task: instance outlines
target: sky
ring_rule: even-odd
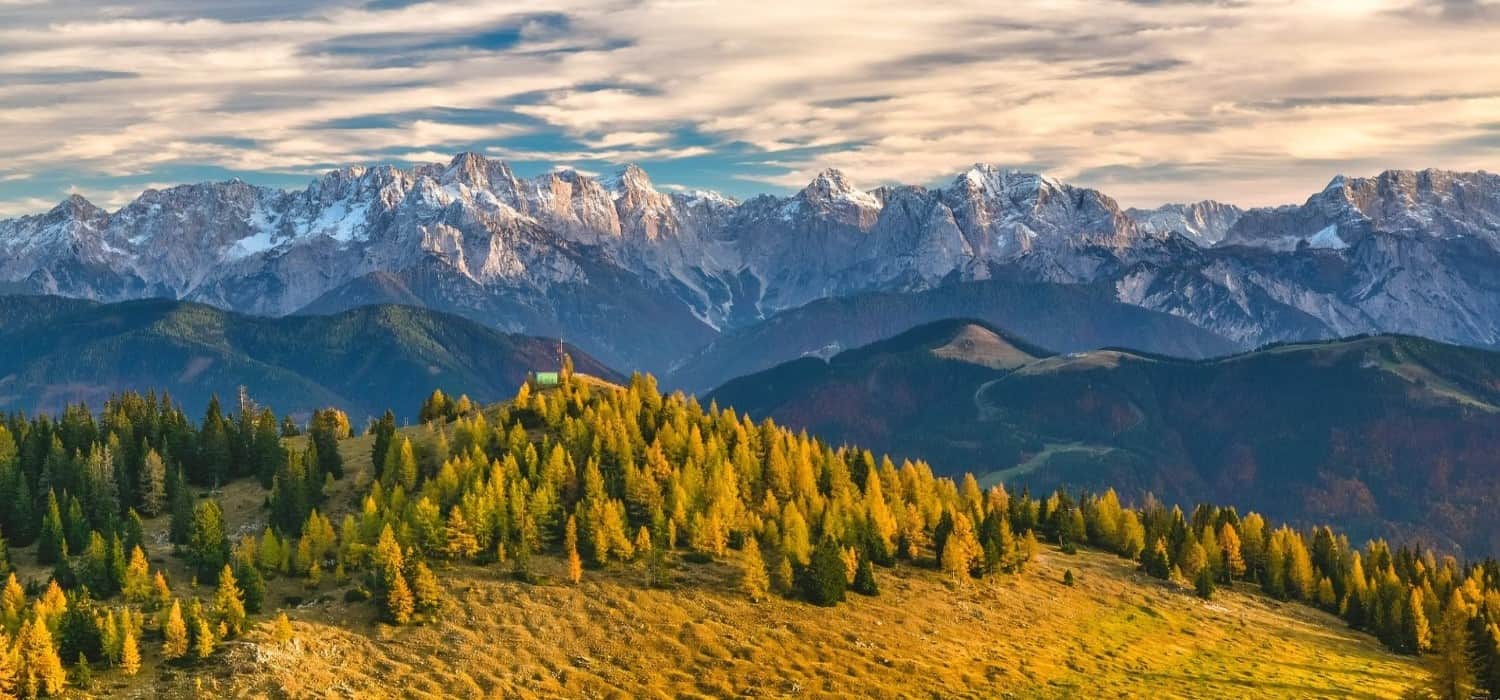
[[[977,161],[1033,171],[1102,190],[1129,207],[1210,198],[1251,206],[1301,202],[1337,174],[1371,175],[1388,168],[1500,169],[1500,1],[1454,0],[937,2],[816,0],[715,3],[690,0],[415,2],[402,0],[0,0],[0,217],[42,212],[73,192],[113,210],[147,187],[236,177],[259,184],[298,188],[325,171],[351,165],[428,163],[470,150],[506,160],[523,175],[563,166],[600,174],[629,161],[643,165],[660,188],[714,189],[734,196],[795,191],[825,167],[837,167],[862,188],[897,183],[940,186]]]

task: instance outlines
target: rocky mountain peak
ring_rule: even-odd
[[[857,188],[840,170],[827,168],[816,175],[804,189],[799,192],[798,197],[810,203],[819,204],[839,203],[852,205],[863,208],[880,208],[880,202],[872,195]]]
[[[91,218],[107,213],[102,209],[98,207],[82,195],[73,192],[47,213],[47,217],[64,217]]]
[[[481,189],[489,189],[492,163],[481,154],[473,152],[465,152],[457,155],[451,160],[442,177],[444,182],[458,182]]]
[[[1044,175],[1006,168],[993,164],[976,163],[955,180],[955,186],[972,191],[992,193],[996,194],[1009,193],[1032,195],[1048,190],[1060,190],[1067,187],[1060,182]]]
[[[644,170],[634,163],[630,163],[619,167],[613,175],[603,181],[605,188],[613,193],[617,198],[629,195],[651,195],[658,194],[650,178]]]
[[[1202,245],[1211,246],[1224,239],[1228,232],[1245,212],[1240,207],[1212,200],[1203,200],[1198,202],[1182,204],[1178,203],[1166,204],[1154,209],[1129,209],[1125,212],[1145,234],[1163,236],[1174,233],[1182,235]]]

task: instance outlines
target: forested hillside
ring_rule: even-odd
[[[711,400],[813,432],[831,442],[849,442],[907,457],[928,458],[940,474],[982,473],[987,484],[1005,481],[1047,490],[1063,485],[1097,491],[1112,487],[1133,496],[1150,492],[1177,503],[1231,502],[1301,524],[1336,523],[1356,537],[1412,538],[1479,557],[1500,553],[1500,515],[1492,505],[1500,487],[1500,353],[1395,335],[1280,346],[1223,358],[1193,362],[1116,348],[1057,356],[982,323],[958,320],[935,323],[829,359],[807,358],[737,380],[709,394]],[[1011,361],[998,364],[991,359],[1007,347]]]
[[[0,497],[15,575],[0,596],[18,692],[33,697],[93,683],[124,690],[146,668],[167,693],[316,695],[331,687],[350,695],[391,695],[394,679],[413,678],[412,692],[441,696],[455,687],[527,695],[577,694],[632,687],[714,694],[761,686],[763,676],[801,679],[822,694],[907,694],[917,674],[954,694],[986,696],[1012,686],[1032,695],[1141,692],[1140,669],[1162,673],[1158,686],[1286,696],[1335,692],[1345,682],[1390,697],[1423,675],[1337,627],[1333,614],[1403,654],[1426,654],[1439,682],[1469,688],[1495,680],[1499,569],[1376,542],[1358,548],[1327,528],[1296,530],[1229,508],[1201,506],[1188,512],[1149,500],[1129,508],[1111,492],[1038,496],[937,476],[921,461],[900,463],[656,390],[653,378],[637,375],[625,388],[580,375],[567,366],[558,388],[523,387],[513,401],[491,410],[434,392],[421,408],[422,427],[399,429],[390,413],[354,438],[342,412],[316,412],[307,431],[247,402],[230,415],[214,404],[198,424],[153,397],[119,396],[96,415],[78,407],[57,419],[10,417],[0,435]],[[473,666],[440,639],[535,641],[494,673]],[[1042,621],[1025,607],[994,600],[1007,592],[1057,613],[1040,638],[1015,633]],[[781,656],[806,624],[824,661]],[[523,610],[574,628],[587,647],[516,615]],[[675,648],[706,674],[695,683],[668,673]],[[365,634],[427,656],[398,660],[363,640]],[[734,622],[783,615],[792,636]],[[1001,637],[1019,657],[974,657]],[[588,630],[619,629],[639,646],[619,646]],[[664,675],[621,679],[608,670],[624,653],[623,668]],[[731,659],[732,675],[712,671],[703,654]],[[1122,635],[1152,652],[1145,656],[1107,642]],[[1306,672],[1276,666],[1289,657],[1315,665]],[[1098,610],[1097,624],[1079,625],[1073,614]],[[589,605],[580,590],[620,606]]]
[[[211,396],[233,397],[241,386],[279,410],[305,417],[316,407],[338,406],[361,420],[393,407],[403,421],[433,387],[443,387],[490,403],[512,395],[530,370],[558,368],[557,340],[506,334],[460,317],[412,307],[372,306],[327,316],[254,317],[227,312],[199,304],[162,300],[103,304],[52,297],[5,297],[0,304],[0,325],[7,341],[0,345],[0,409],[57,412],[69,403],[87,401],[97,405],[114,393],[152,389],[168,392],[196,416],[206,407]],[[581,368],[600,377],[614,374],[575,348],[569,348]]]

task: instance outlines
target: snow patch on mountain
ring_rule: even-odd
[[[1332,224],[1318,232],[1306,240],[1312,248],[1341,250],[1347,248],[1348,244],[1339,237],[1337,224]]]

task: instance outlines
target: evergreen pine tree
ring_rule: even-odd
[[[136,548],[140,548],[144,551],[147,547],[144,531],[144,524],[140,516],[133,508],[127,512],[125,523],[125,529],[122,541],[122,552],[128,552]]]
[[[1420,589],[1412,588],[1403,611],[1402,643],[1408,652],[1414,654],[1421,654],[1431,649],[1432,641],[1430,626],[1425,613],[1422,595]]]
[[[191,535],[194,507],[194,500],[189,486],[184,478],[180,469],[173,471],[169,486],[169,503],[170,523],[169,538],[172,543],[180,545],[187,544]]]
[[[1166,579],[1170,577],[1171,569],[1171,564],[1165,539],[1158,537],[1152,545],[1142,554],[1142,569],[1150,576],[1161,579]]]
[[[236,568],[236,578],[243,594],[244,608],[247,614],[256,614],[262,611],[267,590],[264,576],[256,566],[247,562],[240,562]]]
[[[58,650],[61,658],[77,658],[80,654],[96,660],[103,658],[105,649],[94,606],[86,591],[69,595],[66,607],[57,626]]]
[[[868,596],[878,595],[878,587],[870,558],[865,556],[860,556],[858,566],[851,587],[854,592]]]
[[[1453,590],[1433,633],[1433,679],[1432,688],[1436,695],[1444,700],[1465,700],[1472,697],[1475,689],[1475,675],[1471,667],[1471,650],[1468,629],[1469,616],[1466,605],[1459,591]]]
[[[189,561],[200,580],[212,580],[230,559],[230,546],[221,508],[217,502],[211,499],[206,499],[194,508],[187,544]]]
[[[62,555],[66,543],[61,513],[58,501],[54,492],[49,490],[37,545],[37,560],[39,564],[47,565],[56,563]]]
[[[1206,600],[1212,598],[1216,589],[1214,573],[1209,567],[1203,567],[1199,571],[1195,579],[1195,591],[1198,596]]]
[[[93,672],[88,660],[85,656],[79,655],[71,675],[74,686],[81,690],[86,691],[90,690],[93,685]]]
[[[1469,622],[1470,653],[1471,669],[1474,673],[1476,686],[1494,698],[1500,696],[1500,627],[1490,621],[1490,609],[1487,604],[1479,614],[1473,615]]]
[[[842,550],[832,538],[825,536],[813,552],[810,563],[802,573],[802,593],[808,601],[821,606],[831,606],[843,600],[848,581]]]
[[[396,433],[397,428],[394,414],[391,410],[387,409],[379,421],[372,426],[374,435],[371,464],[384,466],[388,450]]]

